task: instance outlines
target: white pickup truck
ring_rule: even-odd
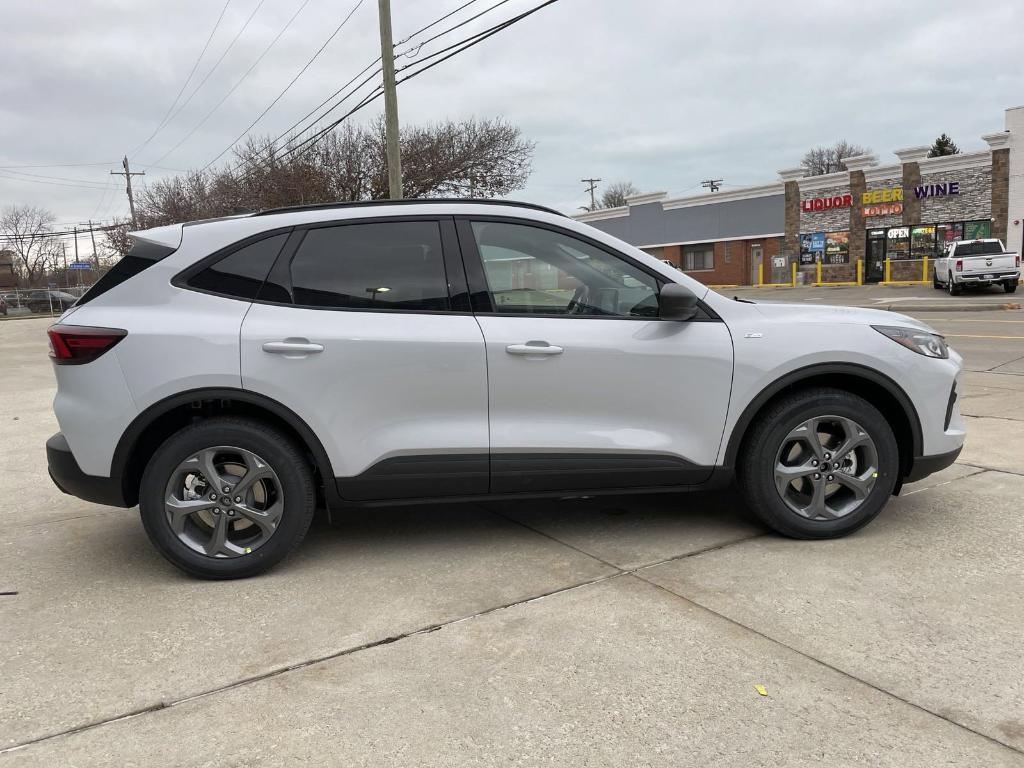
[[[946,288],[950,295],[959,295],[965,286],[985,287],[1000,283],[1008,294],[1016,291],[1021,272],[1020,255],[1013,252],[1006,252],[1004,245],[999,239],[955,240],[948,244],[944,253],[934,261],[933,286],[937,289]]]

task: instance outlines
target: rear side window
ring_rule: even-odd
[[[81,306],[110,290],[175,252],[176,248],[156,244],[144,241],[135,241],[128,253],[123,257],[109,270],[77,301],[76,305]]]
[[[292,297],[295,304],[314,307],[356,309],[422,310],[442,311],[450,309],[439,224],[432,221],[396,222],[357,224],[312,229],[307,232],[291,264]]]
[[[288,237],[288,233],[281,233],[246,245],[216,262],[187,280],[190,287],[231,297],[248,300],[255,299],[275,260]]]

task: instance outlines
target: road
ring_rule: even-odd
[[[293,558],[262,578],[230,583],[200,582],[181,575],[152,551],[134,511],[99,507],[62,495],[46,478],[43,442],[57,428],[49,408],[54,389],[41,319],[0,322],[0,593],[0,690],[0,766],[499,765],[535,766],[1024,765],[1024,515],[1024,311],[922,313],[967,360],[962,403],[970,434],[959,464],[905,490],[874,523],[850,538],[825,542],[796,542],[768,533],[746,517],[730,493],[588,501],[498,503],[381,510],[318,524]]]

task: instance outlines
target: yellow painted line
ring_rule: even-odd
[[[1024,340],[1024,336],[1014,336],[992,335],[979,335],[957,334],[941,334],[945,337],[950,338],[964,338],[987,339],[997,339],[1020,340]]]
[[[981,323],[1020,324],[1024,324],[1024,320],[994,320],[972,319],[961,319],[945,318],[940,320],[938,319],[934,320],[935,323],[951,323],[955,324],[960,323]]]

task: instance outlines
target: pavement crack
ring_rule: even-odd
[[[715,610],[691,598],[650,580],[639,574],[632,574],[638,579],[704,611],[768,641],[775,645],[786,649],[812,662],[820,665],[842,676],[855,681],[926,714],[930,715],[1018,754],[1024,754],[1024,750],[1007,743],[912,701],[843,669],[813,656],[787,643]]]

